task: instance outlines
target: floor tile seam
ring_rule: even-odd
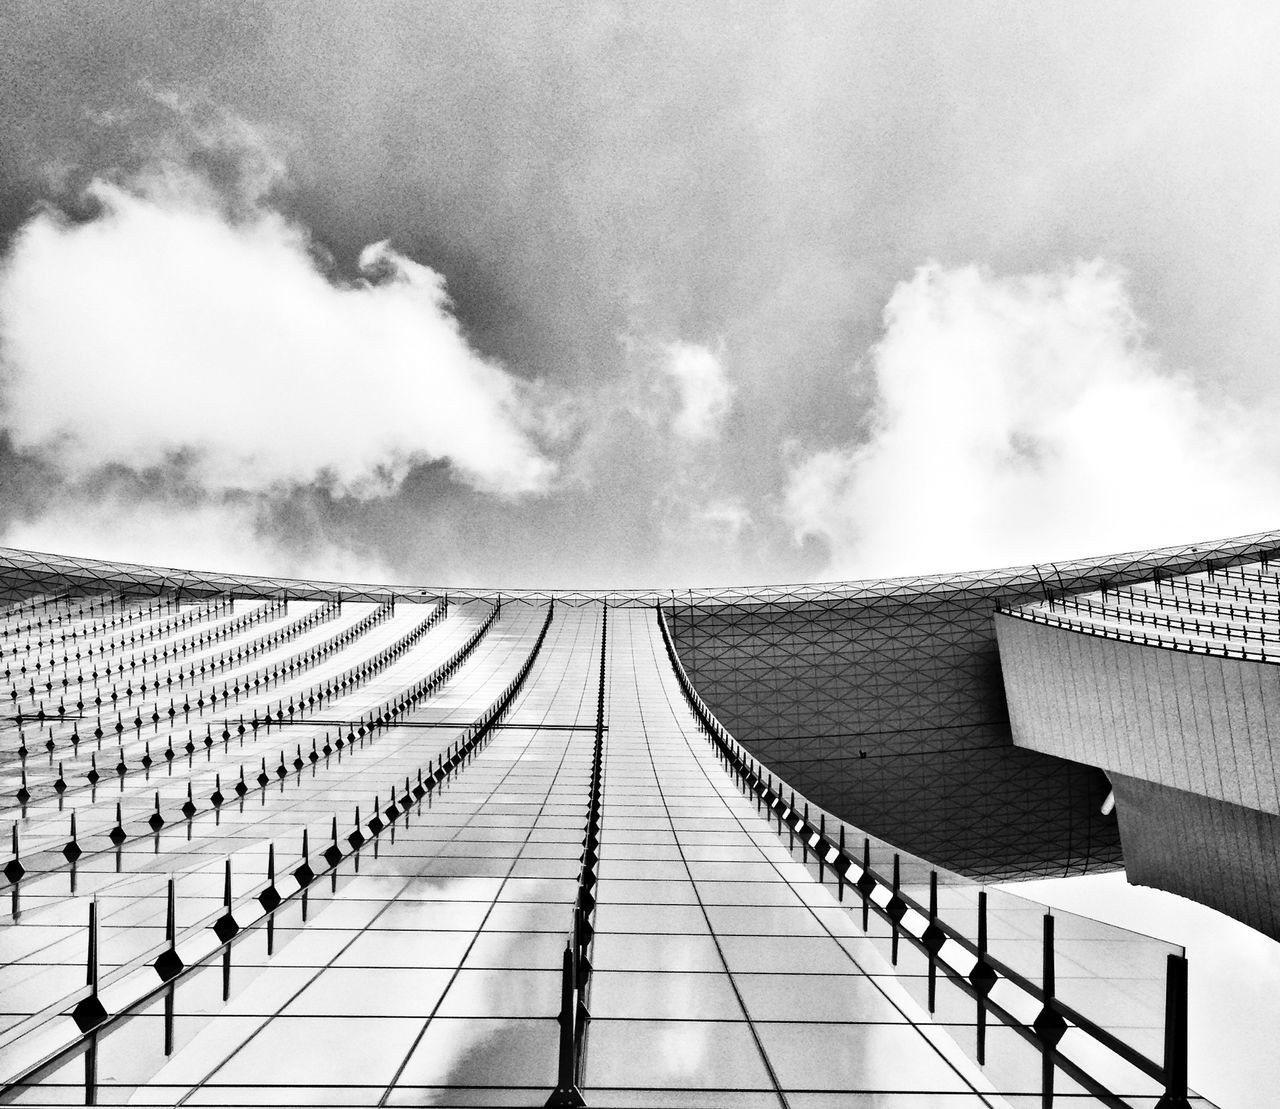
[[[295,677],[279,680],[269,691],[265,688],[243,703],[237,697],[236,706],[241,712],[263,707],[299,690],[305,690],[346,671],[359,662],[355,659],[342,659],[352,644],[306,668]],[[422,621],[417,618],[398,625],[388,624],[378,625],[371,638],[360,637],[357,641],[361,646],[360,658],[365,661],[396,642]],[[185,694],[187,700],[212,691],[223,677],[226,681],[257,672],[252,670],[229,672],[218,677],[201,678],[201,684],[192,683],[189,687],[179,686],[179,692]],[[441,650],[450,646],[450,639],[425,636],[412,646],[411,650],[431,644],[433,650]],[[454,624],[449,631],[450,638],[461,642],[465,640],[466,625]],[[140,712],[144,701],[150,699],[157,705],[161,699],[159,693],[148,696],[144,689],[135,694],[139,701],[136,707]],[[216,657],[217,651],[206,655],[193,656],[183,664]],[[107,711],[108,715],[126,711],[114,703]],[[105,687],[94,682],[92,693],[101,696]],[[93,715],[102,716],[101,710],[91,715],[87,709],[78,719],[90,719]],[[302,654],[302,648],[283,655],[286,659]],[[397,659],[389,665],[398,667],[405,659]],[[166,686],[166,695],[172,697],[172,690]],[[125,708],[134,707],[131,698]],[[118,682],[110,684],[113,690]]]
[[[307,827],[310,822],[300,824],[287,819],[292,815],[296,814],[304,803],[322,798],[330,787],[349,788],[350,782],[361,775],[376,770],[378,765],[398,756],[401,752],[386,752],[373,764],[362,768],[359,774],[352,775],[340,782],[334,781],[323,786],[318,796],[314,794],[307,798],[295,797],[284,806],[272,812],[270,819],[282,823],[288,822],[291,828]],[[207,833],[201,837],[205,844],[214,849],[207,852],[194,851],[176,852],[182,854],[206,854],[210,858],[220,858],[225,855],[225,851],[217,850],[221,843],[225,843],[228,837],[218,840]],[[127,877],[131,880],[147,881],[166,877],[166,872],[149,869],[132,871]],[[123,892],[113,894],[108,892],[117,888],[114,883],[94,892],[93,896],[115,899],[123,899],[128,895]],[[171,872],[175,878],[196,873],[202,868],[194,866],[185,871]],[[109,927],[112,914],[108,912],[100,918],[100,926]],[[70,873],[59,870],[48,872],[39,877],[54,877],[61,873]],[[177,843],[178,848],[188,847],[193,843],[190,839]],[[23,921],[22,924],[40,926],[40,922]],[[2,926],[6,928],[22,926],[10,923]],[[440,754],[447,748],[447,744],[435,753]],[[157,856],[144,855],[144,859],[151,859]],[[246,823],[238,826],[251,827]]]
[[[511,873],[531,838],[534,821],[530,822],[530,830],[513,857],[507,874],[497,888],[486,912],[475,932],[471,942],[463,953],[435,1004],[430,1015],[424,1020],[421,1028],[392,1077],[378,1102],[378,1106],[384,1106],[397,1088],[399,1079],[408,1065],[462,969],[477,939],[482,932],[510,879]],[[559,678],[544,710],[544,719],[549,715],[555,705],[556,695],[562,687],[576,655],[570,650],[563,660]],[[563,736],[562,752],[559,766],[562,767],[574,737],[572,733],[542,732],[532,731],[528,735],[525,749],[530,748],[541,735],[548,738]],[[533,681],[527,683],[511,706],[513,711],[527,699],[527,694],[537,687],[537,681],[544,677],[541,672],[533,672],[529,676]],[[574,643],[581,628],[580,623],[575,630]],[[546,796],[550,797],[550,785]],[[539,813],[545,810],[545,802]]]
[[[325,970],[332,968],[335,962],[362,936],[373,930],[377,920],[389,909],[395,898],[390,898],[381,911],[365,925],[357,930],[348,942],[331,957],[324,967],[318,968],[314,974],[270,1016],[261,1024],[212,1070],[207,1073],[196,1086],[192,1087],[188,1094],[177,1104],[187,1104],[192,1092],[204,1086],[218,1071],[224,1067],[245,1047],[273,1020],[281,1016],[283,1010],[323,974]],[[474,933],[471,943],[463,954],[449,981],[433,1009],[433,1013],[424,1020],[422,1033],[433,1018],[472,947],[484,924],[501,894],[501,885],[490,903],[489,910]],[[421,1038],[421,1031],[400,1066],[402,1070]],[[414,878],[410,876],[400,887],[401,893],[413,884]],[[469,819],[458,827],[459,832],[469,824]],[[508,770],[508,774],[518,763],[517,758]],[[526,746],[531,745],[535,737],[531,735]],[[393,1081],[388,1090],[395,1087]]]
[[[235,630],[238,632],[255,630],[259,632],[282,629],[294,621],[289,618],[288,614],[280,611],[274,619],[266,621],[256,621]],[[214,622],[204,626],[205,630],[213,632],[255,612],[260,612],[269,606],[264,605],[240,614],[228,614],[215,618]],[[174,643],[180,644],[183,640],[190,637],[201,620],[188,625],[186,630],[152,641],[155,647],[166,647]],[[104,632],[89,636],[80,637],[74,642],[77,646],[81,643],[92,642],[94,647],[119,633]],[[162,625],[169,617],[159,617],[137,627],[136,631],[145,631],[148,627]],[[30,649],[13,657],[24,660],[32,657]],[[58,660],[58,665],[70,666],[72,662],[81,661],[70,658],[65,665]],[[315,612],[324,606],[323,601],[310,611]],[[50,649],[53,644],[49,644],[44,648],[36,648],[37,655],[43,649]],[[85,652],[86,659],[92,654],[92,650]],[[77,621],[77,630],[85,622]],[[115,657],[116,653],[113,649],[112,655],[103,657]]]
[[[378,763],[386,762],[388,759],[400,757],[418,740],[415,740],[411,731],[405,738],[405,740],[395,751],[380,751],[378,761],[361,769],[360,773],[363,774],[376,770]],[[295,797],[282,808],[276,810],[273,814],[273,819],[277,816],[286,818],[288,814],[296,809],[306,798]],[[510,643],[511,649],[505,658],[499,661],[506,661],[520,643],[513,639]],[[344,784],[347,779],[343,779],[343,783],[333,782],[320,787],[322,794],[325,789],[337,785]],[[39,876],[43,877],[64,872],[59,868],[58,869]],[[204,838],[213,843],[214,838],[212,835],[206,832]],[[198,815],[206,815],[210,811],[220,811],[218,810],[206,810]],[[148,791],[151,788],[149,784],[145,787]],[[488,704],[492,702],[492,697],[490,697]],[[449,745],[445,744],[441,751]],[[477,692],[484,692],[483,688]],[[174,825],[178,828],[182,825]],[[285,784],[282,780],[281,785]],[[10,925],[4,925],[5,928]],[[439,754],[440,750],[435,753]],[[311,795],[313,799],[315,795]]]
[[[681,847],[681,860],[685,863],[688,880],[696,898],[725,975],[738,1003],[740,1012],[747,1018],[746,1023],[760,1058],[782,1109],[789,1109],[789,1103],[780,1081],[756,1028],[749,1018],[744,1000],[728,964],[691,875]],[[630,648],[626,656],[632,661],[628,673],[631,679],[630,687],[635,693],[636,720],[648,751],[656,789],[666,812],[666,806],[662,783],[649,741],[649,730],[644,711],[645,699],[641,694],[639,672],[636,665],[639,653],[635,647],[636,633],[634,619],[627,622],[627,641]],[[667,819],[673,835],[676,831],[667,811]]]
[[[210,666],[208,680],[230,682],[248,676],[256,676],[263,668],[299,656],[356,627],[365,617],[359,616],[346,623],[323,622],[310,628],[298,640],[285,640],[257,656],[252,666],[243,658],[226,667],[215,678]],[[162,667],[171,675],[174,669],[179,668],[185,680],[190,666],[200,663],[216,663],[235,648],[248,646],[261,641],[262,636],[251,632],[242,637],[237,636],[218,647],[167,660],[161,659],[144,667],[142,674],[138,674],[136,664],[129,672],[130,677],[146,677],[148,671],[157,678]],[[57,675],[60,668],[69,685],[60,696],[65,697],[72,687],[83,697],[85,682],[79,681],[86,659],[70,661],[44,673],[46,681]],[[198,695],[205,690],[203,684],[187,686],[184,679],[176,691],[168,683],[164,688],[164,696],[173,697],[177,694]],[[114,684],[105,674],[96,680],[90,677],[91,692],[100,697],[104,692],[103,677],[114,688],[124,678],[118,674]],[[96,666],[125,661],[127,655],[121,651],[99,656]],[[138,693],[140,699],[160,700],[161,692],[157,690],[149,699],[145,693]],[[60,682],[55,682],[55,691],[46,691],[40,701],[54,697]],[[77,680],[71,680],[71,666],[77,663]],[[129,657],[136,663],[136,653]],[[279,631],[288,624],[281,624]],[[157,642],[156,647],[166,646]]]
[[[307,982],[288,999],[284,1003],[276,1012],[274,1016],[270,1016],[255,1029],[246,1039],[241,1042],[231,1054],[224,1057],[213,1070],[207,1073],[200,1086],[224,1066],[250,1042],[274,1019],[300,994],[340,957],[360,936],[368,932],[383,913],[387,911],[392,903],[389,899],[381,911],[361,928],[357,929],[352,937],[329,961],[324,967],[317,969],[316,974],[309,977]],[[458,827],[459,832],[474,817],[474,813]],[[181,1103],[185,1103],[195,1089],[200,1087],[196,1086],[191,1089]],[[407,879],[401,887],[402,892],[411,883],[413,879]],[[517,764],[518,758],[512,765],[508,772]]]
[[[242,660],[223,670],[215,680],[210,673],[210,682],[229,681],[248,675],[256,675],[263,667],[296,657],[357,627],[370,614],[366,613],[342,622],[323,621],[309,628],[297,639],[283,641],[259,655],[251,667]],[[248,634],[236,637],[215,648],[203,650],[183,657],[179,668],[186,675],[187,668],[197,663],[215,661],[235,647],[249,646],[265,637],[247,630]],[[147,668],[156,673],[165,665],[171,671],[179,661],[175,658],[167,663],[162,659]],[[365,641],[364,646],[378,648],[394,641],[394,637]],[[204,685],[187,688],[180,686],[178,691],[197,695],[204,691]],[[391,622],[381,622],[364,630],[371,633],[375,629],[391,629]],[[124,661],[124,653],[114,653],[104,658]],[[293,622],[286,619],[276,630],[281,630]],[[413,622],[405,621],[407,628],[414,626]],[[101,687],[96,685],[95,692],[101,692]],[[171,696],[173,691],[170,686],[167,691]]]
[[[202,797],[205,789],[216,784],[216,775],[225,773],[231,782],[236,780],[236,772],[246,764],[228,759],[205,771],[204,765],[198,769],[193,766],[187,768],[189,773],[182,775],[167,774],[161,783],[159,779],[154,783],[147,774],[145,781],[129,783],[135,787],[130,793],[109,794],[100,801],[90,801],[89,806],[83,806],[91,811],[101,811],[103,807],[109,808],[115,802],[124,803],[124,798],[140,804],[130,806],[132,811],[144,811],[150,807],[144,794],[154,793],[159,785],[162,791],[171,785],[175,787],[174,793],[180,798],[182,786],[189,783],[194,788],[199,783]],[[29,827],[25,836],[39,835],[43,836],[48,835],[56,843],[57,832],[48,830],[65,817],[65,809],[60,809],[55,813],[40,814],[37,818],[42,826],[34,831]],[[304,739],[315,739],[323,727],[326,737],[332,724],[321,721],[309,722],[307,730],[310,734],[299,738],[294,738],[284,746],[293,745],[298,746]],[[257,750],[248,760],[250,766],[252,762],[268,757],[263,750]],[[407,737],[407,742],[395,752],[387,752],[393,755],[409,746]],[[96,825],[86,834],[93,834],[102,830]],[[198,815],[207,816],[213,809],[203,809]],[[459,722],[458,729],[463,729],[468,725]],[[211,759],[205,765],[210,766]],[[398,687],[405,690],[409,687]]]
[[[881,995],[890,1006],[902,1015],[904,1023],[910,1026],[930,1048],[970,1090],[986,1104],[990,1104],[984,1095],[929,1038],[901,1007],[866,970],[838,939],[809,903],[797,893],[797,898],[818,924],[824,933]],[[671,686],[675,681],[675,673],[671,670],[671,682],[663,681],[662,687],[675,724],[703,774],[710,781],[709,769],[698,756],[691,739],[676,713],[674,695],[679,697],[679,703],[685,707],[686,713],[692,715],[678,686],[673,690]],[[784,876],[772,860],[766,860],[775,871],[779,880],[794,890],[794,883]],[[651,641],[655,666],[660,666],[662,661],[658,656],[657,643]],[[745,825],[737,814],[732,814],[744,833],[749,836]],[[697,883],[690,873],[690,881],[695,883],[695,892],[701,905],[701,895],[696,887]],[[712,926],[708,917],[708,927]]]
[[[236,707],[238,712],[264,706],[286,695],[307,689],[317,684],[317,678],[324,676],[315,669],[309,669],[295,681],[287,680],[278,684],[269,694],[264,693],[258,700],[250,700],[242,705],[237,701]],[[447,638],[426,637],[412,647],[417,648],[430,643],[434,654],[439,652],[442,661],[451,655],[465,640],[468,629],[467,624],[459,624],[452,630]],[[189,719],[184,719],[181,724],[173,723],[165,726],[164,737],[171,739],[192,723]],[[194,686],[184,691],[188,697],[206,692],[205,686]],[[333,672],[339,674],[351,668],[355,660],[347,659],[340,665]],[[382,648],[389,645],[400,637],[395,636],[382,643],[370,644],[365,642],[364,647]],[[141,701],[147,699],[156,701],[159,697],[148,697],[141,692],[138,710],[142,708]],[[334,656],[335,663],[341,660],[345,650]],[[376,681],[384,675],[380,672],[369,680]],[[149,738],[157,739],[161,736],[158,727],[156,734]],[[203,708],[197,715],[203,720],[204,714]],[[211,723],[216,711],[211,709]],[[344,694],[338,700],[344,699],[351,694]],[[216,679],[210,687],[210,691],[217,683]],[[404,660],[397,660],[392,667]]]

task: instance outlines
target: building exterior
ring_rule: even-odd
[[[1045,659],[1036,642],[1005,646],[1009,630],[1040,632],[1036,603],[1150,580],[1255,562],[1280,544],[1272,535],[1217,545],[981,575],[790,589],[610,594],[422,590],[248,578],[0,551],[0,638],[8,706],[0,728],[0,811],[10,835],[7,914],[0,923],[0,1100],[16,1103],[889,1106],[1205,1104],[1187,1089],[1185,964],[1181,950],[983,887],[986,879],[1073,873],[1127,862],[1142,765],[1117,766],[1080,745],[1088,720],[1047,737],[1026,705],[1037,684],[1023,658]],[[1011,724],[1000,667],[1016,667]],[[1113,785],[1121,821],[1100,811]]]
[[[1280,579],[1267,560],[1227,569],[1163,577],[1154,581],[1046,600],[997,614],[996,624],[1017,745],[1104,769],[1112,787],[1129,879],[1175,892],[1216,908],[1280,939],[1280,886],[1275,863],[1280,854],[1280,780],[1270,724],[1280,716]]]

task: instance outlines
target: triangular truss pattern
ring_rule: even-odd
[[[991,878],[1075,873],[1120,863],[1116,822],[1097,811],[1108,789],[1100,770],[1013,747],[992,623],[995,609],[1266,559],[1280,551],[1280,531],[1231,540],[993,571],[841,583],[689,590],[574,591],[424,588],[351,584],[161,568],[0,548],[0,604],[13,612],[50,599],[110,592],[139,596],[224,596],[364,600],[471,599],[662,607],[690,678],[715,714],[756,756],[822,807],[915,854],[968,875]]]
[[[1280,637],[1276,635],[1280,617],[1280,572],[1266,557],[1228,567],[1123,585],[1111,584],[1096,591],[1037,600],[1020,606],[1000,609],[1002,615],[1082,633],[1162,649],[1280,664]]]
[[[430,599],[446,594],[457,600],[506,600],[541,604],[551,599],[569,605],[603,602],[612,607],[652,607],[660,604],[670,612],[680,605],[778,605],[786,609],[801,601],[826,601],[924,597],[960,591],[978,594],[989,592],[1010,604],[1151,578],[1156,575],[1181,574],[1268,558],[1280,549],[1280,530],[1230,539],[1137,552],[965,573],[827,583],[680,589],[665,588],[620,590],[555,590],[520,588],[450,588],[386,584],[362,584],[223,573],[83,558],[0,547],[0,606],[21,602],[40,594],[57,595],[107,589],[145,595],[181,593],[192,597],[221,595],[359,600]]]
[[[1062,875],[1115,867],[1122,861],[1116,820],[1099,812],[1109,787],[1101,770],[1013,746],[992,618],[997,609],[1263,560],[1280,548],[1280,534],[1267,533],[1238,540],[1002,572],[800,589],[787,597],[775,589],[737,597],[677,595],[663,605],[681,659],[701,696],[726,727],[761,761],[820,806],[914,854],[973,877],[1002,878]]]

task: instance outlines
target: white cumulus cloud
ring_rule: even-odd
[[[897,286],[884,311],[884,334],[858,371],[872,376],[878,400],[869,437],[862,443],[806,453],[792,447],[784,510],[797,538],[816,537],[830,549],[829,575],[847,577],[958,570],[1092,554],[1264,530],[1280,523],[1280,454],[1272,446],[1275,413],[1245,412],[1197,389],[1189,379],[1167,372],[1147,344],[1119,271],[1096,260],[1047,274],[1000,278],[976,267],[948,269],[931,263]]]
[[[688,440],[706,440],[717,435],[730,408],[734,391],[718,355],[705,345],[675,341],[664,348],[660,368],[674,383],[679,406],[670,426],[677,435]]]
[[[206,181],[170,163],[123,184],[96,179],[87,190],[97,214],[74,222],[54,209],[39,212],[20,230],[0,270],[0,354],[4,368],[0,421],[18,450],[39,452],[72,479],[111,464],[136,469],[180,463],[187,478],[210,490],[258,490],[320,481],[343,494],[365,497],[391,492],[414,464],[444,459],[458,479],[482,491],[514,496],[546,489],[555,468],[535,444],[525,413],[527,384],[473,350],[458,327],[439,274],[380,243],[366,248],[360,259],[362,278],[348,285],[323,270],[305,231],[266,205],[257,189],[246,212],[229,211]]]
[[[138,501],[109,494],[95,498],[73,497],[48,506],[33,516],[14,519],[0,534],[0,542],[19,549],[185,569],[384,584],[396,580],[391,569],[373,553],[357,551],[320,533],[311,535],[305,544],[285,541],[264,524],[256,505],[247,501],[183,503],[170,499]]]

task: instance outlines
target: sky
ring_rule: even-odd
[[[1223,1109],[1273,1109],[1280,1070],[1275,1053],[1275,1029],[1280,1018],[1280,945],[1249,927],[1194,901],[1153,888],[1128,885],[1122,872],[1006,884],[1003,889],[1061,911],[1083,915],[1185,948],[1188,973],[1188,1069],[1190,1086]]]
[[[1270,433],[1280,409],[1277,222],[1280,140],[1266,110],[1280,92],[1280,17],[1267,6],[939,4],[325,4],[18,3],[6,5],[0,105],[0,543],[185,566],[456,586],[677,587],[819,580],[982,568],[1265,530],[1280,520],[1280,458]]]
[[[1272,3],[737,3],[198,3],[7,0],[0,25],[0,545],[203,569],[445,586],[662,587],[779,583],[985,568],[1219,538],[1280,525],[1280,311],[1279,12]]]

